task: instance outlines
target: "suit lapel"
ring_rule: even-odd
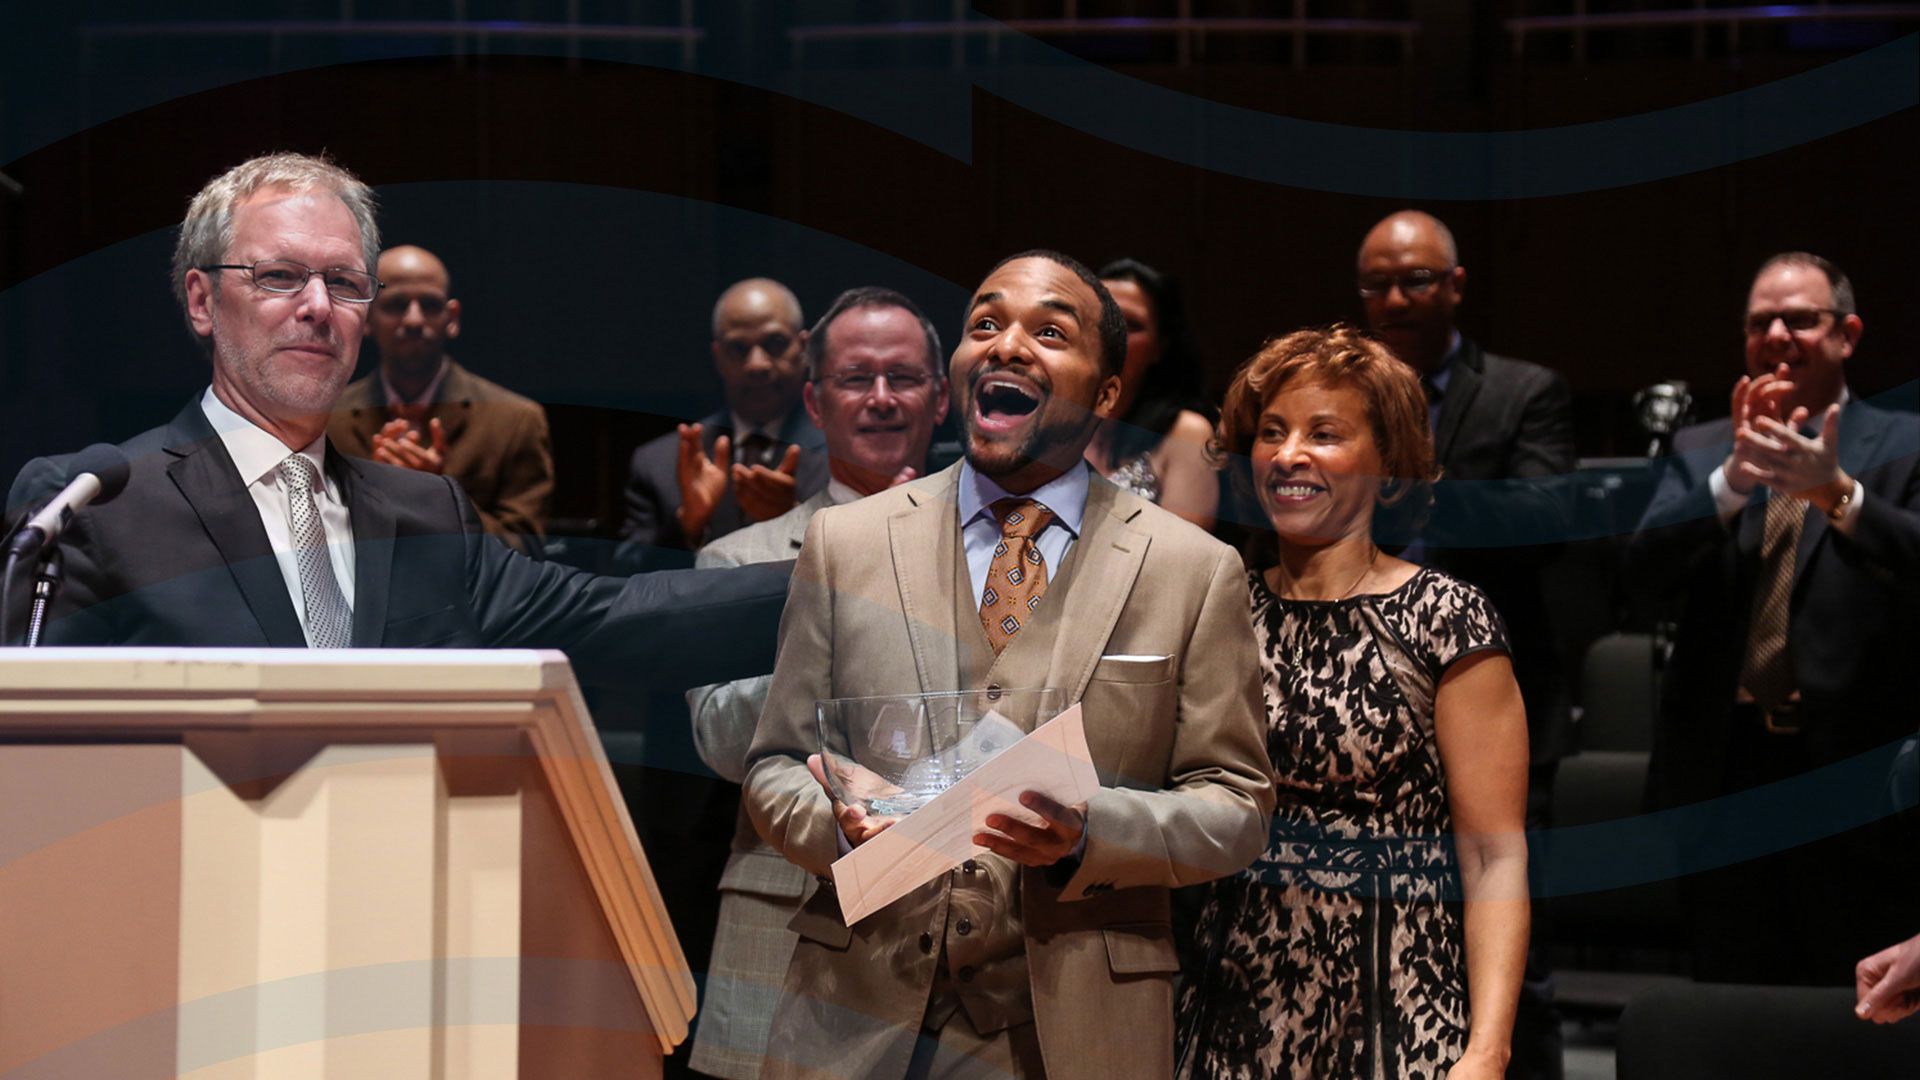
[[[911,507],[893,514],[888,521],[890,549],[909,641],[922,693],[951,689],[959,669],[955,633],[953,597],[948,593],[959,567],[957,556],[959,549],[956,488],[958,467],[947,471],[943,484],[927,488],[915,487],[907,489]]]
[[[824,489],[800,503],[800,513],[786,516],[786,520],[790,523],[785,537],[775,538],[768,553],[769,557],[777,560],[797,557],[802,547],[807,528],[813,516],[821,510],[835,505],[831,495]]]
[[[468,373],[456,363],[449,359],[447,373],[436,393],[436,399],[431,408],[431,415],[441,421],[444,436],[449,446],[453,445],[468,424],[474,406],[475,390]],[[430,433],[422,432],[422,438],[430,443]]]
[[[332,437],[337,431],[351,444],[342,447],[349,454],[355,456],[371,456],[373,436],[380,430],[387,418],[384,403],[377,400],[375,394],[380,388],[380,378],[377,370],[372,377],[350,384],[334,407],[335,420],[344,418],[344,424],[329,424],[330,443],[335,441]]]
[[[396,534],[396,517],[390,502],[376,486],[368,483],[362,465],[343,455],[329,452],[327,462],[341,488],[348,509],[354,540],[354,602],[351,644],[356,647],[377,647],[382,645]]]
[[[1052,609],[1059,619],[1053,630],[1053,648],[1045,684],[1066,688],[1070,701],[1080,700],[1130,595],[1148,547],[1149,535],[1131,524],[1139,509],[1128,512],[1115,506],[1117,487],[1089,472],[1090,486],[1082,534],[1076,541],[1063,566],[1064,603]]]
[[[305,647],[307,642],[258,509],[219,437],[215,434],[196,400],[170,425],[167,452],[179,458],[169,466],[167,472],[221,556],[269,645],[280,647]]]
[[[1443,393],[1435,441],[1437,458],[1442,462],[1449,460],[1452,448],[1473,400],[1480,393],[1484,381],[1481,373],[1482,363],[1477,345],[1463,339]]]

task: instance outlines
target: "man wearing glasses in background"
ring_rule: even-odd
[[[565,649],[585,679],[676,688],[767,671],[786,589],[780,567],[667,572],[616,580],[529,559],[486,537],[466,494],[448,478],[348,457],[330,449],[324,429],[356,364],[367,313],[381,286],[371,271],[379,243],[371,189],[327,159],[277,153],[245,162],[209,182],[190,204],[174,254],[173,283],[190,331],[211,357],[211,383],[170,422],[121,444],[132,465],[126,488],[115,499],[80,511],[58,540],[67,576],[46,628],[48,644],[313,647],[528,647]],[[7,505],[15,512],[43,503],[68,481],[66,461],[40,458],[24,467]]]
[[[699,566],[726,566],[796,558],[812,516],[821,509],[850,502],[924,474],[933,431],[948,412],[949,395],[939,340],[933,325],[909,298],[888,288],[862,287],[842,292],[811,331],[804,346],[808,378],[803,401],[811,421],[824,433],[831,477],[825,489],[779,517],[740,530],[701,548]],[[720,887],[721,899],[701,1015],[690,1065],[696,1072],[742,1080],[760,1076],[773,1014],[798,937],[786,927],[798,909],[808,874],[761,840],[749,819],[741,813]],[[747,757],[771,675],[689,691],[694,740],[701,759],[719,775],[736,784],[745,782]]]
[[[1732,417],[1683,429],[1630,549],[1631,582],[1683,605],[1666,676],[1650,779],[1652,799],[1660,808],[1690,805],[1679,842],[1682,880],[1696,979],[1749,983],[1852,986],[1855,961],[1909,935],[1919,882],[1911,842],[1886,822],[1885,763],[1869,756],[1850,771],[1823,770],[1861,754],[1884,754],[1914,730],[1913,648],[1920,635],[1920,418],[1875,408],[1849,393],[1843,369],[1863,333],[1851,283],[1834,263],[1796,251],[1769,258],[1752,282],[1744,322],[1746,374],[1732,388]],[[1788,782],[1748,801],[1722,797]]]
[[[537,403],[470,372],[452,359],[445,347],[461,333],[461,304],[451,296],[449,271],[434,253],[406,244],[382,252],[377,265],[382,287],[368,311],[366,334],[378,347],[378,371],[345,387],[327,430],[331,444],[345,454],[453,478],[471,499],[485,531],[526,554],[538,555],[555,476],[546,413]]]
[[[1530,745],[1529,829],[1547,826],[1552,782],[1570,723],[1570,693],[1543,591],[1542,572],[1568,533],[1568,503],[1554,479],[1576,467],[1570,391],[1562,376],[1542,366],[1489,353],[1457,330],[1454,311],[1464,297],[1467,275],[1448,226],[1425,212],[1406,210],[1388,216],[1369,230],[1357,255],[1357,286],[1370,328],[1422,377],[1442,480],[1435,485],[1433,513],[1417,537],[1380,537],[1382,542],[1409,543],[1402,557],[1434,567],[1483,589],[1509,627],[1514,669],[1526,707]],[[1561,1075],[1559,1031],[1542,965],[1532,961],[1521,993],[1509,1077],[1553,1077]]]

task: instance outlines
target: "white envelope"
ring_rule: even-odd
[[[831,869],[844,920],[849,926],[985,850],[971,842],[989,814],[1032,815],[1017,802],[1022,792],[1037,791],[1066,806],[1086,802],[1099,787],[1086,738],[1078,702],[1027,735],[950,788],[834,863]]]

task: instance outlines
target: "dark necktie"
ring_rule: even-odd
[[[757,465],[771,468],[776,466],[784,448],[779,442],[763,433],[755,431],[740,441],[736,457],[737,462],[750,467]]]
[[[1035,539],[1053,518],[1052,512],[1034,500],[1007,498],[994,502],[992,510],[1000,519],[1002,538],[996,546],[981,599],[980,617],[992,648],[998,655],[1034,614],[1047,588],[1048,571]]]
[[[1762,708],[1771,713],[1780,711],[1796,688],[1788,636],[1788,619],[1796,554],[1807,507],[1801,501],[1770,491],[1764,512],[1759,568],[1755,583],[1749,638],[1740,683]]]

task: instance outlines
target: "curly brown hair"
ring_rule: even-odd
[[[1256,507],[1249,456],[1264,410],[1281,389],[1298,381],[1354,389],[1362,397],[1384,474],[1373,531],[1383,546],[1397,551],[1417,534],[1432,504],[1432,483],[1440,477],[1430,430],[1428,402],[1417,374],[1380,342],[1352,325],[1336,324],[1326,328],[1300,330],[1269,341],[1238,370],[1228,389],[1208,455],[1215,467],[1229,472],[1235,493],[1248,509]]]

